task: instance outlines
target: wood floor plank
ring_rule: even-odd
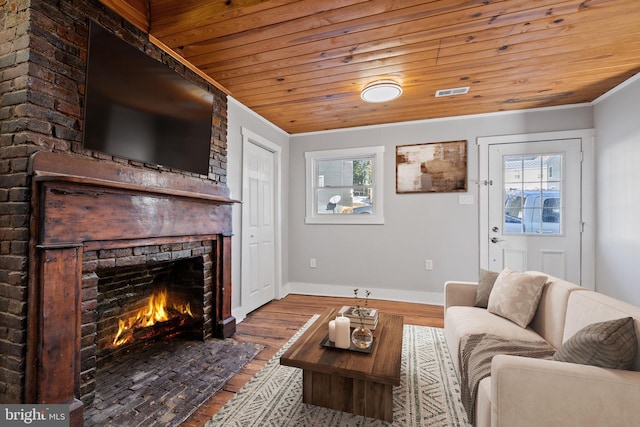
[[[236,333],[231,339],[261,344],[266,347],[237,374],[226,383],[222,390],[215,394],[188,418],[180,427],[201,427],[260,369],[314,314],[319,314],[329,307],[338,307],[353,304],[353,298],[312,296],[292,294],[280,300],[275,300],[250,313],[237,327]],[[380,300],[370,300],[369,305],[383,312],[404,316],[404,323],[424,326],[443,327],[443,306]]]

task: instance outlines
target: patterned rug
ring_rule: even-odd
[[[302,403],[302,370],[279,365],[279,356],[319,317],[315,315],[229,402],[207,423],[205,427],[224,426],[271,426],[275,427],[294,426],[306,427],[313,426],[321,427],[334,426],[346,427],[357,426],[379,427],[386,426],[469,426],[460,398],[460,385],[444,337],[443,329],[408,325],[404,325],[401,373],[401,385],[394,388],[394,419],[392,423]]]

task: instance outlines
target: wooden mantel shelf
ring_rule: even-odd
[[[72,157],[68,154],[40,151],[33,155],[30,165],[30,172],[36,181],[62,181],[102,187],[118,188],[123,190],[140,191],[147,193],[192,198],[227,204],[238,203],[240,201],[229,198],[229,188],[207,181],[160,170],[156,171],[136,168],[118,164],[102,162],[91,159],[79,157]]]

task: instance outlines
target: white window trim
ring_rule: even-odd
[[[384,224],[383,206],[384,160],[385,146],[368,147],[331,150],[313,151],[305,153],[306,165],[306,212],[305,223],[310,224]],[[375,199],[374,212],[370,215],[320,215],[316,213],[315,204],[314,180],[316,163],[317,160],[342,159],[348,157],[364,157],[366,156],[373,156],[374,178],[373,190]]]

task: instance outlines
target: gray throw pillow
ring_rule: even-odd
[[[480,269],[478,284],[476,291],[475,307],[487,308],[489,296],[496,280],[499,274],[498,272],[491,271],[483,269]]]
[[[554,356],[553,360],[580,364],[597,366],[605,368],[628,370],[632,368],[637,353],[637,340],[633,317],[619,319],[591,324],[578,331],[561,346]]]

